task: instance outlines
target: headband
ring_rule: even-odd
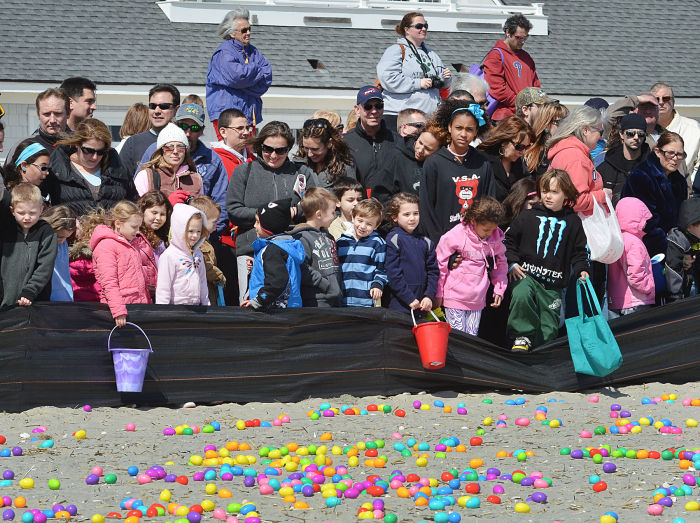
[[[452,117],[454,117],[456,113],[464,111],[470,112],[476,119],[478,123],[479,127],[484,126],[486,123],[485,119],[483,118],[484,112],[482,108],[477,104],[471,104],[467,107],[462,107],[458,108],[452,112]]]
[[[527,194],[527,197],[536,196],[537,194],[537,192],[535,191],[533,192],[531,192]]]
[[[23,150],[15,162],[15,167],[19,167],[21,163],[37,153],[42,151],[46,151],[45,147],[38,142],[34,142]]]

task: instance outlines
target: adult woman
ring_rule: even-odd
[[[144,164],[142,170],[138,172],[134,180],[136,188],[140,196],[152,190],[159,190],[167,196],[178,190],[183,190],[193,196],[202,192],[202,179],[190,155],[189,148],[189,141],[184,131],[174,123],[170,123],[159,133],[155,150],[150,161]]]
[[[493,196],[495,192],[494,176],[488,159],[469,144],[488,127],[484,115],[484,111],[476,104],[468,104],[459,100],[445,100],[438,108],[428,125],[434,124],[448,132],[448,145],[441,148],[425,160],[421,175],[419,192],[420,200],[421,228],[436,244],[442,235],[455,225],[460,219],[460,210],[468,208],[475,199],[484,195]]]
[[[290,198],[292,203],[291,218],[301,218],[299,203],[306,189],[318,185],[318,176],[305,165],[296,164],[290,161],[287,156],[294,143],[292,132],[286,122],[272,121],[264,126],[252,143],[253,150],[257,157],[254,161],[238,166],[232,174],[226,197],[226,207],[231,223],[238,227],[236,240],[240,301],[244,301],[248,280],[248,259],[252,260],[253,249],[252,244],[256,237],[254,226],[257,209],[261,206],[273,201]]]
[[[125,199],[135,200],[137,195],[133,182],[133,175],[125,170],[116,152],[111,146],[111,133],[104,123],[94,118],[84,120],[77,126],[72,135],[60,140],[51,156],[50,166],[53,173],[45,180],[53,205],[65,204],[79,216],[91,209],[101,207],[106,210],[110,209],[118,202]]]
[[[296,154],[295,159],[311,168],[318,176],[319,186],[331,189],[337,180],[342,177],[356,178],[355,169],[348,145],[342,140],[337,129],[325,118],[317,118],[305,121],[300,133],[301,143]]]
[[[7,164],[4,173],[4,181],[7,191],[4,191],[3,197],[9,198],[9,191],[16,185],[22,182],[27,182],[40,187],[45,200],[49,203],[50,199],[46,187],[42,187],[44,180],[48,177],[50,170],[50,152],[41,144],[37,142],[35,138],[30,138],[23,141],[16,147],[11,159]]]
[[[410,12],[405,15],[395,29],[398,35],[397,44],[387,48],[377,66],[377,76],[383,89],[385,107],[384,118],[389,128],[396,129],[396,117],[401,110],[408,108],[418,109],[428,114],[433,114],[440,100],[439,90],[451,86],[451,71],[443,65],[439,56],[427,47],[424,42],[427,34],[428,24],[420,12]]]
[[[683,176],[677,171],[686,156],[683,139],[679,134],[672,132],[665,132],[660,137],[651,155],[630,173],[622,190],[621,197],[634,197],[640,199],[647,207],[653,216],[646,223],[643,240],[650,256],[666,252],[666,235],[670,229],[678,225],[678,215],[681,202],[687,198],[687,185]]]
[[[534,131],[535,137],[531,146],[525,153],[523,159],[527,170],[531,176],[537,177],[543,174],[549,168],[549,161],[547,157],[547,141],[557,129],[561,120],[568,116],[569,112],[567,107],[557,102],[553,102],[540,105],[536,114],[534,122],[532,126]]]
[[[501,202],[507,197],[514,182],[527,176],[522,159],[525,152],[534,140],[534,132],[528,123],[515,114],[504,119],[477,148],[487,157],[491,165],[495,180],[495,198]]]
[[[128,137],[147,131],[150,127],[150,121],[148,115],[148,107],[142,103],[134,103],[128,110],[124,118],[120,131],[121,142],[115,146],[115,151],[120,152],[123,145],[126,141]]]

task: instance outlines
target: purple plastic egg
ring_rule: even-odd
[[[171,483],[176,481],[177,476],[174,474],[168,474],[164,477],[164,481],[167,482]]]
[[[463,407],[459,407],[457,410],[457,413],[461,415],[466,415],[467,413],[467,409]]]
[[[693,474],[689,473],[685,473],[683,477],[683,481],[685,485],[691,486],[691,487],[696,485],[696,479]]]
[[[66,510],[64,506],[61,504],[55,504],[52,508],[53,512],[56,513],[60,511],[64,511]]]
[[[204,476],[204,472],[200,471],[199,472],[195,472],[192,477],[193,481],[204,481],[205,477]]]
[[[503,494],[505,491],[504,487],[501,485],[495,485],[493,488],[493,493],[496,494]]]
[[[501,474],[501,471],[497,468],[493,468],[493,467],[487,469],[487,474],[492,474],[497,476]]]
[[[73,516],[77,515],[78,511],[77,507],[74,505],[69,505],[64,509],[72,516]]]
[[[176,432],[174,428],[168,427],[163,430],[163,434],[167,436],[171,436],[176,434]]]
[[[11,506],[13,502],[12,498],[8,496],[3,496],[2,499],[4,506]]]
[[[94,485],[99,483],[99,476],[95,474],[91,474],[86,477],[85,482],[86,484],[90,485]]]
[[[11,509],[6,509],[3,513],[3,520],[10,521],[14,519],[15,517],[15,512]]]
[[[622,418],[626,418],[631,417],[631,413],[628,411],[624,410],[620,412],[620,417]]]
[[[34,523],[46,523],[47,519],[48,519],[46,515],[40,512],[34,514]]]
[[[17,446],[12,448],[12,454],[15,456],[20,456],[23,454],[23,450],[21,447]]]
[[[204,447],[204,451],[205,453],[210,450],[216,451],[217,449],[215,445],[208,445]]]
[[[302,494],[306,497],[313,497],[314,493],[314,488],[310,485],[305,485],[302,489]]]
[[[346,489],[344,492],[345,497],[349,499],[356,499],[360,494],[360,490],[357,489],[353,487]]]
[[[541,492],[533,492],[531,496],[532,500],[537,503],[546,503],[547,499],[547,495]]]
[[[610,406],[610,410],[613,411],[620,411],[622,407],[618,404],[613,404]]]
[[[154,479],[161,479],[157,476],[159,476],[159,471],[151,469],[150,469],[146,471],[146,475]]]
[[[201,514],[195,511],[190,511],[187,515],[187,520],[191,523],[198,523],[200,522],[202,518]]]
[[[221,480],[225,481],[229,481],[233,480],[233,474],[231,473],[226,472],[226,473],[221,474]]]
[[[663,497],[657,501],[657,504],[661,505],[665,507],[671,507],[673,504],[673,500],[669,497]]]
[[[419,400],[415,400],[413,403],[413,407],[416,409],[418,409],[420,408],[422,404]]]
[[[572,450],[570,454],[571,458],[576,459],[582,459],[583,457],[583,453],[581,450],[577,449],[573,450]]]
[[[255,484],[255,478],[251,476],[246,476],[244,479],[244,485],[247,487],[253,487]]]
[[[607,463],[604,463],[602,468],[605,473],[613,473],[617,470],[615,469],[617,468],[615,464],[610,462],[605,462]]]
[[[245,523],[261,523],[261,519],[259,517],[255,517],[251,516],[244,519]]]
[[[3,472],[3,479],[7,480],[11,480],[14,479],[15,475],[13,471],[8,469]]]
[[[443,452],[447,450],[447,446],[443,444],[438,444],[436,445],[434,450],[439,452]]]
[[[498,478],[505,481],[512,481],[512,474],[503,474]]]
[[[521,486],[531,486],[534,484],[535,478],[530,477],[526,477],[521,480]]]
[[[498,475],[494,474],[488,474],[487,472],[486,476],[486,480],[494,480],[498,478]]]
[[[373,509],[378,510],[383,510],[385,506],[384,501],[383,501],[379,499],[375,499],[373,502]]]

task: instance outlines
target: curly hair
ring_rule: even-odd
[[[393,227],[398,226],[397,220],[400,210],[402,204],[419,204],[419,197],[415,194],[402,192],[394,195],[386,204],[385,215],[387,222]]]
[[[498,224],[502,223],[505,211],[503,205],[494,198],[488,196],[484,196],[474,201],[468,208],[461,211],[461,217],[464,224],[473,223],[494,223]]]
[[[444,130],[447,135],[448,144],[451,140],[449,128],[456,115],[455,112],[459,109],[464,109],[460,111],[456,114],[464,114],[473,118],[477,125],[478,129],[477,137],[481,137],[490,131],[490,125],[487,119],[484,126],[478,127],[479,123],[476,117],[468,110],[464,111],[466,109],[468,109],[471,104],[463,100],[453,99],[446,99],[442,101],[426,126],[433,124]]]
[[[432,134],[438,141],[441,146],[446,146],[449,142],[450,137],[449,132],[445,129],[437,125],[437,123],[431,120],[426,123],[426,124],[419,134],[428,133]]]
[[[72,261],[85,258],[92,259],[92,252],[90,248],[90,241],[95,228],[99,225],[111,225],[111,221],[109,216],[103,208],[99,207],[79,217],[77,221],[79,225],[76,232],[76,237],[74,242],[69,249],[69,260]]]
[[[172,212],[172,205],[166,196],[161,191],[156,190],[147,192],[137,201],[137,206],[144,215],[148,208],[161,206],[166,208],[166,219],[159,229],[155,230],[148,228],[144,222],[140,228],[141,233],[145,236],[154,249],[159,247],[163,242],[167,247],[169,243],[170,220]]]
[[[155,150],[152,155],[150,160],[142,165],[140,165],[140,170],[152,168],[156,168],[160,167],[164,163],[165,163],[163,147],[160,147]],[[185,151],[184,158],[181,165],[186,164],[191,172],[197,172],[196,166],[191,156],[190,152],[189,147]]]
[[[345,166],[353,162],[349,147],[342,139],[337,129],[332,125],[330,121],[324,118],[308,119],[300,132],[300,137],[298,149],[295,158],[309,161],[303,142],[304,138],[317,138],[324,146],[328,147],[328,152],[325,159],[326,165],[329,175],[329,180],[332,186],[345,171]]]
[[[528,32],[532,29],[533,25],[525,16],[521,14],[517,14],[509,17],[504,23],[503,30],[506,35],[511,35],[515,34],[519,26]]]

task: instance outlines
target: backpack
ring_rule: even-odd
[[[504,56],[502,51],[498,48],[494,47],[486,54],[482,60],[480,65],[475,64],[471,64],[469,71],[469,73],[482,78],[484,77],[484,63],[485,59],[491,51],[496,50],[498,51],[501,57],[502,66],[504,63]],[[490,118],[498,105],[498,101],[490,95],[490,91],[487,95],[488,105],[486,111]]]
[[[384,91],[380,81],[378,77],[376,77],[374,82],[373,85],[379,89],[380,91]],[[405,56],[406,52],[405,47],[403,44],[398,43],[398,44],[401,49],[401,54],[402,62],[405,60]]]

